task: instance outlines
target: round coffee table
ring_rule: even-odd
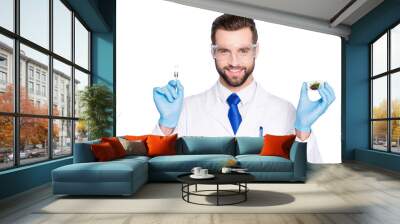
[[[182,190],[182,199],[187,202],[190,203],[202,205],[217,205],[217,206],[238,204],[247,200],[247,193],[249,190],[246,184],[255,180],[254,176],[248,173],[226,173],[228,174],[217,173],[213,174],[215,177],[211,179],[195,179],[190,177],[191,173],[186,174],[178,175],[177,180],[182,183],[181,192]],[[206,204],[190,201],[190,196],[216,197],[216,204]],[[220,203],[221,197],[231,197],[234,196],[240,196],[239,200],[229,203]],[[216,190],[198,190],[196,185],[216,185]],[[237,190],[228,190],[220,189],[220,185],[234,185],[238,186]],[[192,185],[196,186],[194,191],[190,191],[190,186],[194,186]],[[215,192],[215,194],[206,194],[204,193]]]

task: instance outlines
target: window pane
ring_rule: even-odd
[[[14,102],[14,92],[13,94],[14,89],[13,64],[13,40],[2,35],[0,35],[0,111],[5,112],[13,112]]]
[[[399,117],[400,119],[400,72],[396,73],[391,75],[391,115],[393,117]]]
[[[372,92],[373,100],[373,113],[372,118],[386,118],[387,116],[387,81],[386,75],[385,77],[381,77],[373,80],[373,94]]]
[[[373,149],[381,150],[383,151],[387,151],[387,121],[373,121],[372,124],[372,128],[373,136],[372,134],[373,142]]]
[[[394,69],[400,67],[400,24],[391,30],[391,69]]]
[[[380,38],[373,44],[373,75],[376,75],[387,71],[387,33]]]
[[[30,114],[35,114],[48,115],[48,95],[48,56],[37,51],[22,44],[21,43],[20,76],[20,80],[21,84],[20,91],[20,107],[21,113]]]
[[[71,46],[72,24],[71,25],[72,12],[59,0],[53,0],[53,15],[54,19],[53,24],[53,51],[58,54],[70,60],[71,60],[71,52],[72,44]]]
[[[72,154],[72,149],[71,145],[72,137],[72,121],[70,120],[53,120],[53,157],[58,157]]]
[[[49,0],[20,0],[20,31],[22,36],[34,42],[43,47],[48,48],[49,38]]]
[[[0,116],[0,166],[0,170],[5,168],[12,167],[14,163],[13,148],[13,118],[9,116]]]
[[[1,0],[0,3],[0,7],[1,11],[0,16],[0,26],[7,29],[11,31],[14,31],[13,26],[13,19],[14,13],[13,4],[13,0]]]
[[[400,153],[400,120],[395,120],[391,121],[391,142],[392,140],[391,151],[393,152]]]
[[[65,64],[59,61],[54,59],[53,62],[53,115],[61,116],[66,117],[72,117],[72,85],[71,66]]]
[[[88,140],[88,131],[86,123],[84,120],[77,120],[79,121],[75,121],[75,143],[83,142]]]
[[[48,119],[23,117],[20,120],[20,164],[34,163],[35,162],[48,159],[49,158],[48,147]]]
[[[80,101],[80,96],[81,92],[85,89],[85,87],[89,85],[89,75],[80,71],[80,70],[75,69],[75,117],[80,117],[81,112]]]
[[[75,19],[75,63],[83,67],[84,68],[88,69],[89,65],[88,61],[89,51],[88,53],[89,43],[89,33],[86,29],[80,22],[76,17]]]

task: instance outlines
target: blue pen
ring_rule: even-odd
[[[263,137],[263,128],[261,125],[259,128],[259,133],[260,137]]]

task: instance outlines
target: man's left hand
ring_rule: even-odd
[[[311,101],[308,96],[308,86],[306,82],[303,82],[299,102],[297,107],[296,116],[295,127],[298,131],[305,132],[311,132],[311,127],[314,122],[326,111],[329,106],[335,99],[335,95],[333,90],[331,86],[326,82],[325,82],[319,86],[318,91],[321,97],[318,101]]]

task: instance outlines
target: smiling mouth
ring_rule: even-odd
[[[230,76],[234,76],[233,77],[243,74],[241,73],[244,73],[245,69],[243,68],[227,68],[229,69],[225,69],[226,73]]]

